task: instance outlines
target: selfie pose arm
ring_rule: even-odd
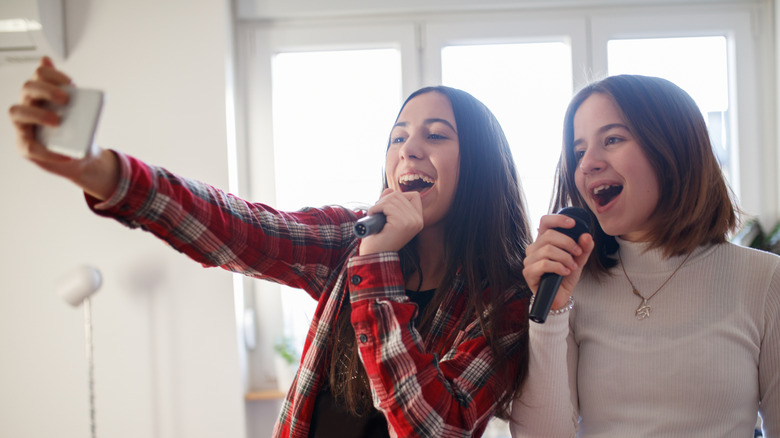
[[[111,217],[132,228],[142,228],[151,232],[205,266],[216,266],[255,277],[268,279],[304,289],[311,295],[318,295],[327,276],[324,267],[334,265],[352,240],[349,230],[340,224],[354,222],[357,214],[345,209],[310,210],[292,213],[282,213],[262,204],[249,203],[206,184],[184,178],[121,153],[93,146],[85,158],[77,159],[54,153],[38,142],[35,133],[40,125],[57,126],[60,121],[58,115],[44,108],[47,102],[65,104],[69,96],[62,86],[73,83],[69,77],[57,69],[48,58],[43,58],[32,78],[23,85],[20,102],[10,108],[9,114],[16,131],[16,141],[19,154],[46,171],[71,181],[85,192],[89,206],[98,214]],[[309,224],[324,222],[321,234],[306,231]]]

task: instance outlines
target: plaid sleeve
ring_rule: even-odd
[[[454,352],[448,354],[443,360],[425,350],[419,334],[412,324],[417,306],[407,300],[397,253],[381,253],[351,258],[348,267],[349,290],[352,307],[352,319],[360,355],[370,381],[375,405],[386,417],[394,436],[403,437],[411,436],[429,437],[433,436],[468,437],[481,435],[496,408],[493,352],[475,322],[456,337]],[[520,332],[503,333],[500,341],[506,345],[520,344]],[[527,301],[519,300],[511,304],[518,309],[511,309],[518,319],[523,319],[527,310]]]
[[[248,202],[203,183],[178,176],[162,168],[151,166],[125,154],[117,153],[120,161],[120,182],[114,194],[104,203],[87,196],[88,205],[99,215],[111,217],[132,228],[142,228],[170,244],[174,248],[206,266],[216,267],[301,288],[316,296],[321,293],[323,286],[354,241],[352,226],[357,217],[356,213],[342,208],[307,209],[296,212],[280,212],[266,205]]]

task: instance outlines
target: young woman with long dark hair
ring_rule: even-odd
[[[528,292],[521,274],[526,245],[530,239],[523,196],[505,136],[492,113],[473,96],[450,87],[422,88],[406,100],[391,131],[386,156],[385,189],[377,203],[366,212],[337,207],[311,208],[285,213],[266,205],[248,202],[203,183],[189,180],[121,153],[97,147],[80,161],[52,153],[34,139],[38,125],[57,125],[57,117],[41,105],[46,101],[65,102],[67,95],[61,87],[71,81],[45,58],[33,78],[23,86],[21,102],[10,109],[21,155],[46,170],[69,179],[85,191],[89,206],[98,214],[147,230],[198,262],[303,289],[318,303],[303,351],[298,374],[286,398],[273,435],[304,437],[422,436],[480,436],[493,415],[507,417],[511,401],[527,375]],[[352,227],[363,215],[385,214],[387,222],[381,232],[358,240]]]

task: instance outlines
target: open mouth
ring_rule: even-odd
[[[418,174],[407,174],[399,177],[399,186],[402,192],[406,192],[413,191],[421,192],[433,186],[435,181],[431,178],[424,175]]]
[[[623,189],[623,185],[608,185],[604,184],[593,189],[592,191],[592,195],[594,199],[599,206],[603,206],[608,204],[610,202],[621,193]]]

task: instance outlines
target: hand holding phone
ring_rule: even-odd
[[[79,159],[85,157],[94,142],[94,138],[104,99],[104,94],[101,90],[79,88],[69,85],[64,87],[69,94],[68,104],[62,105],[47,103],[48,108],[61,116],[61,123],[58,127],[40,126],[37,132],[38,141],[52,151]]]

